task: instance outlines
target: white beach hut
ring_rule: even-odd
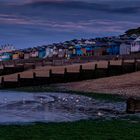
[[[140,37],[138,37],[131,45],[131,52],[133,53],[140,52]]]
[[[129,43],[123,43],[121,44],[120,45],[120,55],[130,54],[131,48],[131,44]]]

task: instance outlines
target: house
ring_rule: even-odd
[[[140,52],[140,38],[139,36],[136,40],[135,39],[133,43],[132,41],[131,48],[131,52],[134,53]]]
[[[83,43],[90,45],[97,43],[93,40],[87,40]]]
[[[131,44],[129,43],[123,43],[121,44],[120,45],[120,55],[130,54],[131,50]]]

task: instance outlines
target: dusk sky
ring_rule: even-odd
[[[140,24],[140,0],[0,0],[0,45],[7,44],[13,44],[17,48],[22,48],[33,47],[38,45],[49,44],[53,42],[59,42],[76,38],[91,38],[103,36],[118,35],[124,33],[124,31],[130,28],[137,28]]]

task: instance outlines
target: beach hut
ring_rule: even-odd
[[[58,57],[60,58],[64,58],[65,56],[65,50],[62,46],[62,48],[59,48],[58,51]]]
[[[99,56],[106,55],[107,54],[106,49],[106,47],[100,47],[96,46],[93,48],[94,52],[93,51],[94,56]]]
[[[44,48],[39,48],[38,53],[38,57],[41,58],[45,58],[46,54],[46,49]]]
[[[130,54],[131,50],[131,44],[129,43],[123,43],[121,44],[120,45],[120,55]]]
[[[19,52],[19,59],[24,59],[24,52]]]
[[[86,55],[88,56],[92,56],[94,53],[93,47],[91,45],[87,45],[86,47],[85,45],[86,51]]]
[[[69,45],[68,50],[64,50],[66,51],[67,58],[70,58],[76,56],[76,50],[75,46],[70,46]]]
[[[82,56],[83,55],[82,46],[80,45],[75,45],[76,53],[77,56]]]
[[[0,63],[2,60],[2,54],[0,54]]]
[[[12,60],[16,60],[19,59],[19,53],[14,53],[12,56]]]
[[[1,61],[6,61],[11,60],[12,56],[12,54],[7,52],[5,54],[4,52],[1,56]]]
[[[131,51],[132,53],[136,53],[140,52],[140,37],[138,37],[131,45]]]
[[[45,57],[45,58],[49,57],[50,59],[53,55],[53,48],[50,46],[48,46],[44,49],[46,50]]]
[[[109,47],[107,49],[107,53],[110,55],[119,55],[120,51],[120,44],[114,42],[110,42],[112,43],[109,43]]]
[[[84,56],[88,55],[87,54],[86,46],[82,46],[81,50]]]
[[[37,58],[39,54],[40,53],[36,50],[34,50],[30,53],[30,57],[33,58]]]
[[[53,57],[58,57],[58,49],[55,45],[53,48]]]
[[[29,59],[30,57],[30,52],[24,52],[24,59]]]

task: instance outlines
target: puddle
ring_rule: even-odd
[[[0,124],[19,123],[43,122],[60,122],[71,121],[75,121],[83,119],[91,119],[106,118],[104,119],[116,118],[120,117],[125,116],[126,104],[125,102],[110,102],[97,100],[87,97],[78,95],[74,95],[61,93],[27,93],[23,92],[17,93],[19,92],[4,91],[0,91]]]

